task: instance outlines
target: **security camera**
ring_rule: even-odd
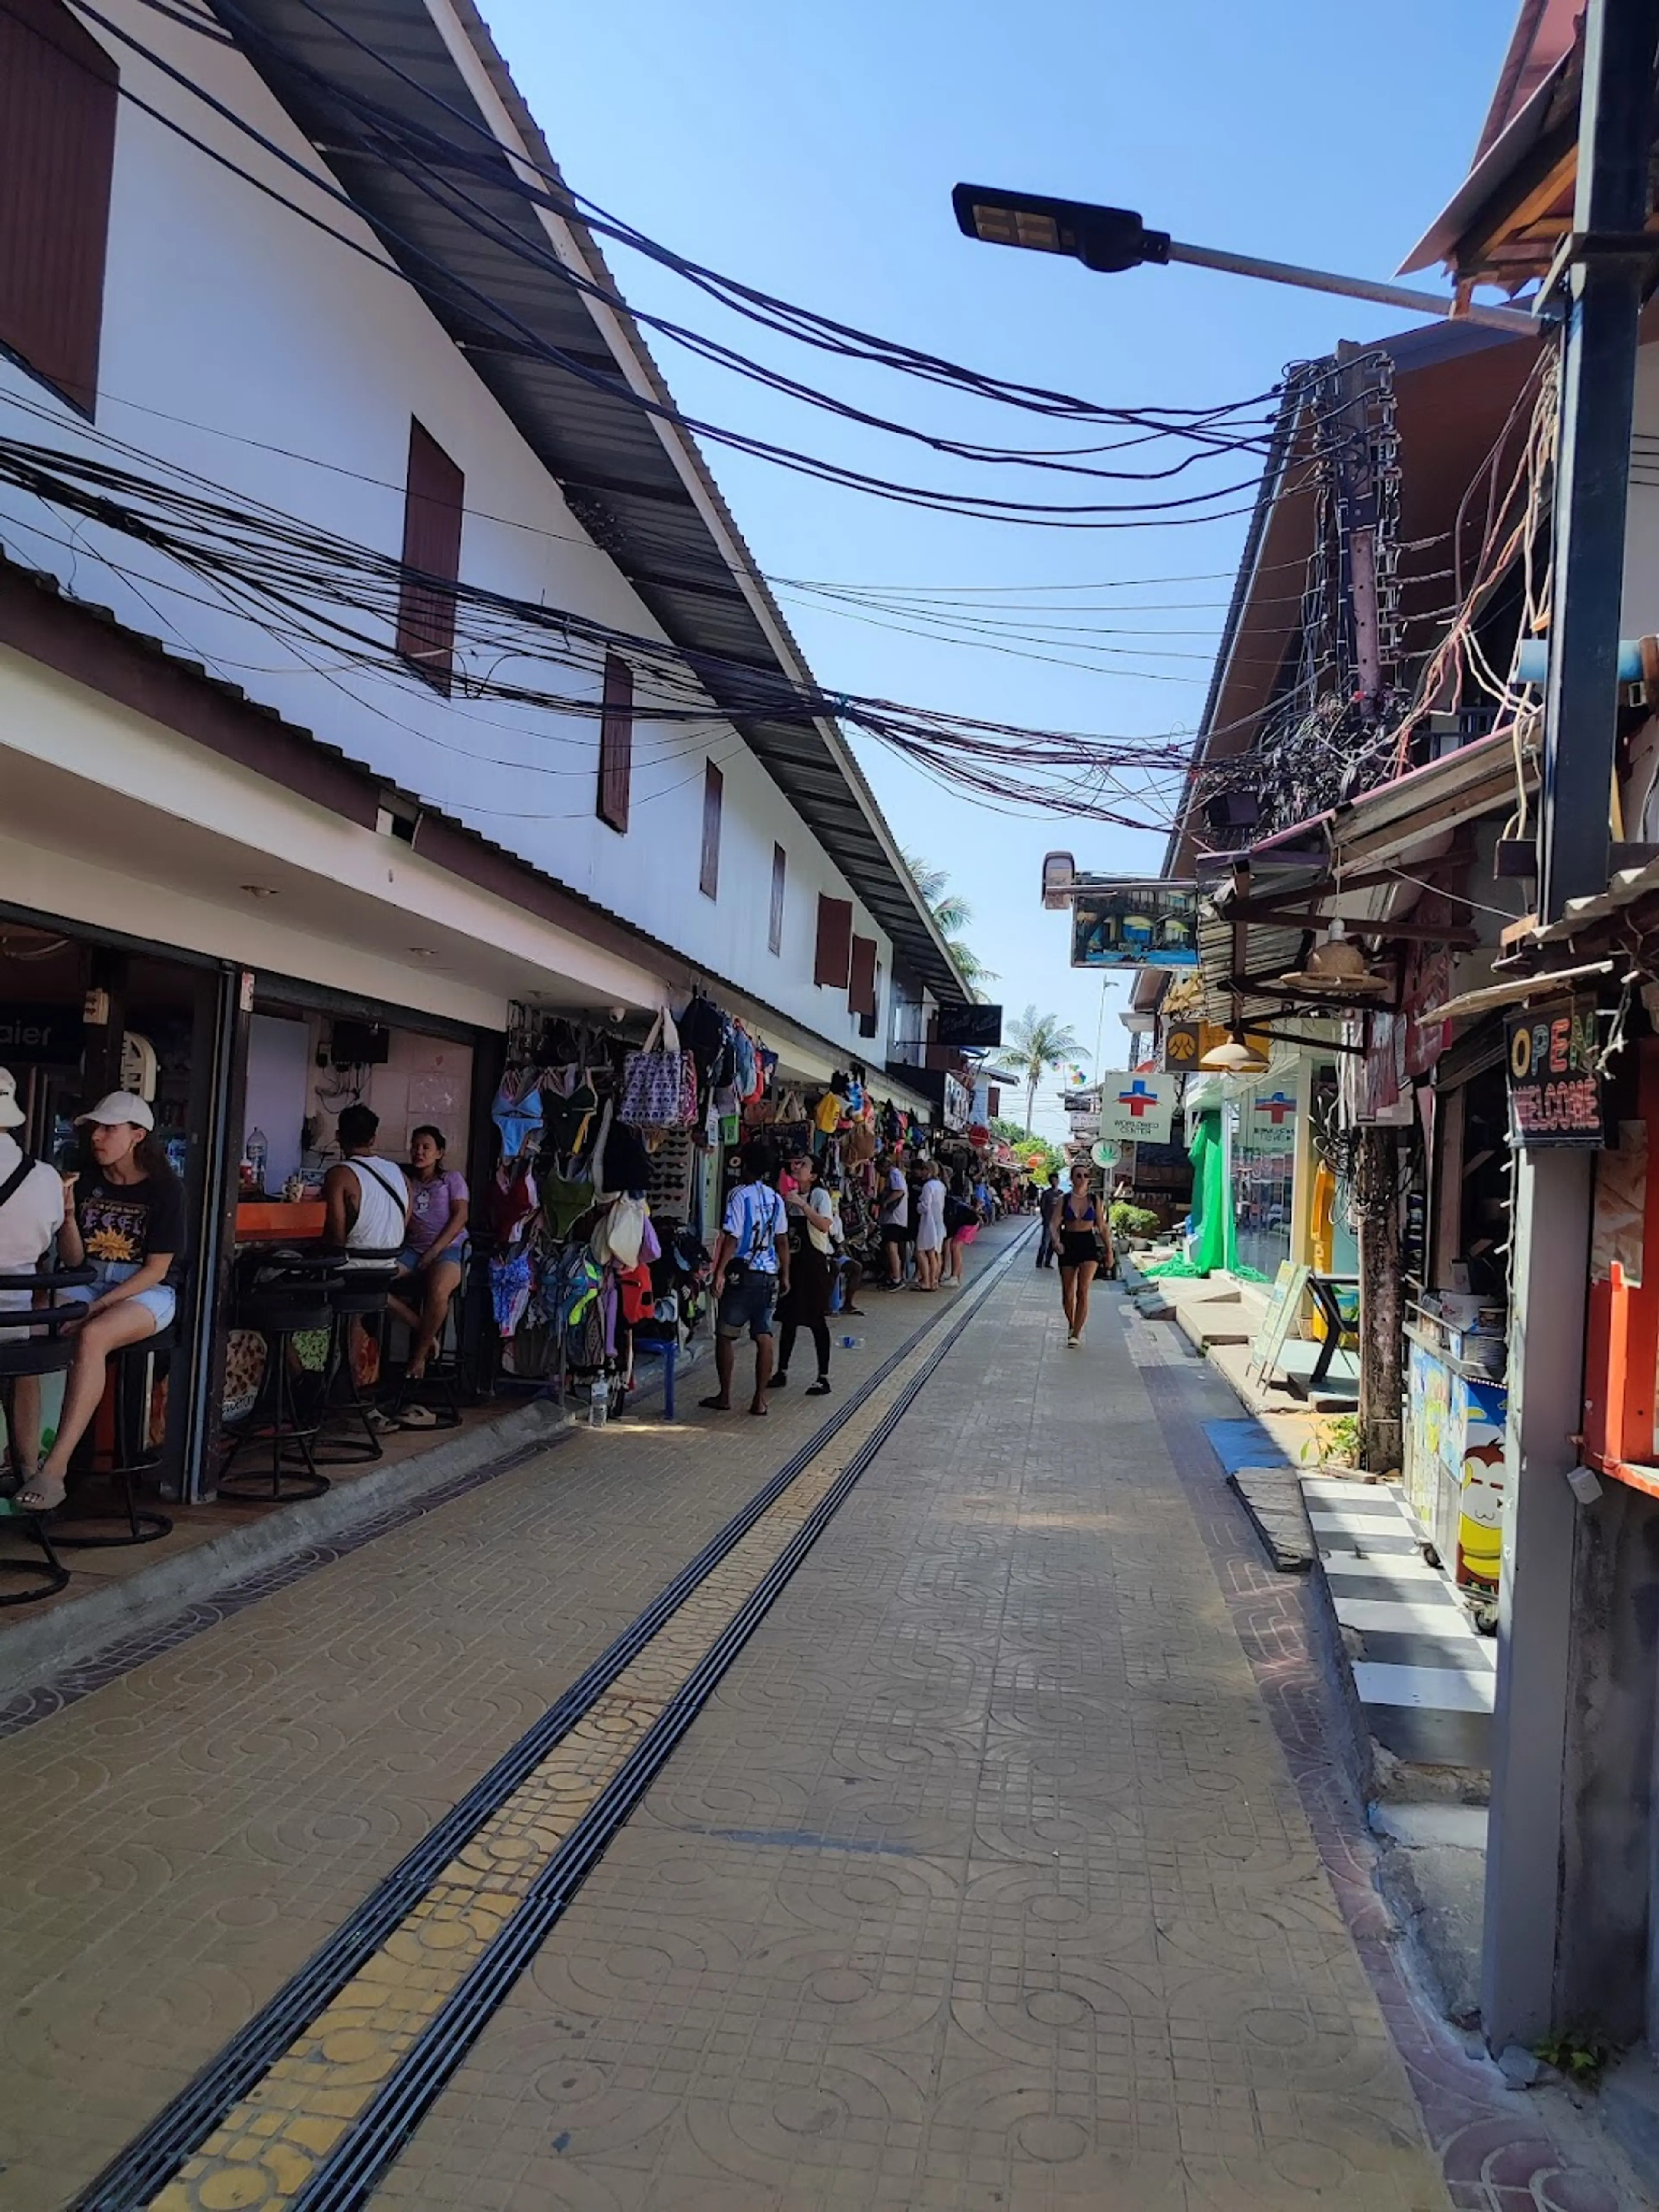
[[[610,1018],[614,1024],[619,1025],[626,1019],[627,1009],[620,1006],[614,1006],[609,1009]]]

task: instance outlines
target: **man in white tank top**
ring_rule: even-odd
[[[337,1134],[343,1158],[341,1164],[329,1170],[322,1184],[325,1208],[325,1242],[349,1252],[398,1252],[404,1244],[409,1213],[409,1191],[400,1167],[375,1156],[379,1118],[369,1108],[358,1103],[346,1107],[338,1118]]]

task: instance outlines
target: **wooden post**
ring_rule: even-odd
[[[1391,1127],[1368,1126],[1360,1132],[1362,1155],[1357,1185],[1364,1202],[1360,1219],[1360,1464],[1370,1472],[1388,1473],[1400,1468],[1403,1457],[1402,1408],[1403,1390],[1401,1210],[1397,1188],[1397,1133]]]

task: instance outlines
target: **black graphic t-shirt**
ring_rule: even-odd
[[[166,1279],[175,1283],[180,1273],[185,1232],[183,1192],[179,1181],[170,1176],[125,1184],[110,1183],[96,1170],[82,1176],[76,1188],[76,1209],[87,1261],[140,1267],[152,1251],[176,1255]]]

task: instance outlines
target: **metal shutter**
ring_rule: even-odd
[[[402,562],[406,573],[401,581],[396,644],[398,652],[446,697],[451,691],[456,617],[455,595],[441,586],[458,581],[465,493],[465,475],[418,422],[411,420]]]
[[[718,896],[719,868],[723,791],[723,774],[711,759],[706,765],[702,850],[699,883],[702,892],[712,899]]]
[[[59,0],[7,0],[0,10],[0,343],[86,414],[94,411],[118,87],[117,65]]]
[[[820,895],[818,901],[814,975],[814,983],[844,989],[848,986],[850,972],[853,912],[852,903]]]
[[[876,972],[877,940],[852,936],[851,939],[848,992],[849,1012],[862,1017],[872,1017],[877,1010],[875,975]]]
[[[634,689],[631,668],[616,654],[607,654],[605,667],[597,805],[598,817],[619,833],[625,833],[629,826],[634,716]]]

